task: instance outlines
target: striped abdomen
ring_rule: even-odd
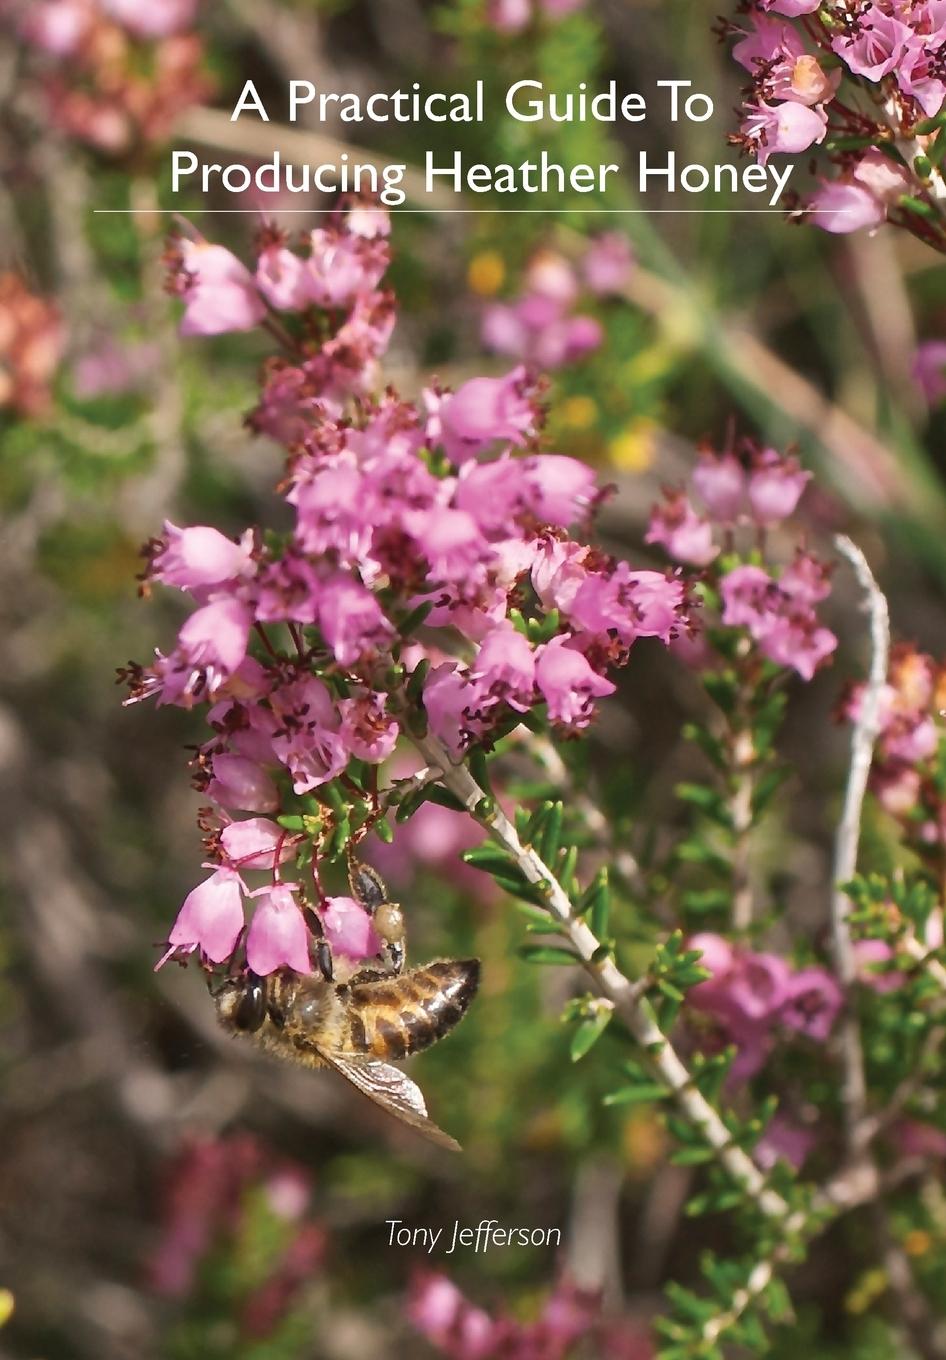
[[[369,1054],[380,1059],[397,1060],[425,1049],[448,1033],[461,1019],[475,995],[479,980],[479,960],[439,960],[394,977],[362,982],[353,981],[348,990],[347,1003],[350,1043],[353,1052]]]

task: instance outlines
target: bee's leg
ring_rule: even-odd
[[[206,970],[208,990],[212,996],[216,996],[222,987],[242,976],[245,969],[245,941],[247,930],[245,925],[240,932],[233,950],[226,962],[226,970],[222,976],[218,976],[209,964],[204,965]]]
[[[305,906],[303,913],[310,932],[309,953],[312,964],[322,975],[326,982],[334,981],[334,966],[331,947],[324,935],[322,923],[316,912],[311,907]]]
[[[375,870],[351,857],[349,863],[349,881],[352,894],[371,916],[376,931],[382,940],[382,948],[378,957],[385,973],[398,974],[403,971],[406,953],[406,927],[400,906],[389,899],[387,888]]]

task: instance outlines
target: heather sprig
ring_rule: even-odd
[[[195,605],[171,649],[149,665],[128,667],[132,696],[188,708],[206,704],[210,733],[193,761],[195,785],[212,800],[202,824],[213,874],[188,899],[168,938],[169,958],[197,951],[209,964],[223,961],[242,937],[246,870],[271,872],[248,929],[247,944],[262,973],[305,956],[302,904],[313,896],[333,945],[357,954],[352,935],[335,927],[335,901],[323,892],[318,866],[382,823],[400,792],[379,786],[379,771],[401,738],[436,737],[455,759],[490,746],[527,720],[566,736],[587,726],[638,638],[671,639],[689,626],[689,599],[679,574],[632,567],[601,552],[587,538],[602,493],[591,467],[544,450],[539,382],[522,366],[501,377],[472,378],[453,392],[432,382],[419,401],[403,401],[390,387],[376,396],[377,368],[394,324],[394,299],[380,288],[389,257],[387,217],[373,206],[353,202],[307,236],[300,252],[273,230],[262,233],[253,271],[224,248],[193,237],[178,240],[168,252],[171,287],[184,301],[183,332],[205,335],[264,327],[280,341],[280,352],[264,364],[261,397],[250,424],[284,444],[288,457],[280,488],[294,524],[278,537],[250,529],[234,542],[210,526],[167,526],[148,547],[144,581],[188,593]],[[292,878],[287,860],[312,883],[304,892]],[[236,812],[259,814],[246,823],[232,823]]]
[[[797,205],[798,212],[826,231],[841,233],[874,228],[887,221],[907,229],[939,250],[946,248],[943,211],[946,187],[941,171],[943,151],[942,111],[946,89],[946,17],[938,0],[904,3],[899,0],[874,0],[862,5],[840,0],[749,0],[735,20],[722,22],[721,33],[734,41],[733,57],[746,74],[741,127],[730,139],[763,164],[774,154],[798,155],[813,149],[818,161],[820,186]]]

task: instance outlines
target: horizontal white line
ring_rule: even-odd
[[[388,214],[477,214],[508,215],[561,213],[628,215],[645,214],[709,215],[783,214],[800,210],[785,208],[759,208],[706,209],[660,208],[612,209],[576,207],[575,208],[491,209],[385,208]],[[268,206],[264,208],[241,209],[161,208],[135,209],[107,209],[95,208],[91,210],[94,214],[153,215],[177,213],[186,216],[199,215],[254,215],[323,214],[326,210],[321,208],[291,209]],[[804,216],[829,215],[848,210],[804,209]]]

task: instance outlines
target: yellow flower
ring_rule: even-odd
[[[929,1232],[921,1229],[915,1229],[908,1232],[903,1238],[903,1247],[907,1254],[914,1257],[925,1255],[932,1247],[932,1238]]]
[[[475,255],[469,263],[467,277],[471,291],[481,296],[491,296],[496,294],[503,284],[505,276],[505,266],[502,256],[496,250],[484,250]]]
[[[645,417],[637,417],[609,442],[608,450],[611,462],[619,469],[632,472],[644,472],[652,465],[656,451],[656,438],[660,427],[656,422]]]
[[[598,413],[597,403],[590,396],[578,394],[565,398],[561,403],[558,409],[558,417],[564,425],[570,428],[578,430],[585,430],[594,426]]]

